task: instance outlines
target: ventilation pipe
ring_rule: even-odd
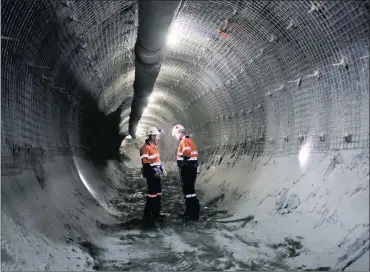
[[[171,1],[139,0],[139,19],[138,34],[135,46],[135,71],[134,92],[129,122],[129,134],[135,139],[136,129],[145,108],[148,106],[148,99],[152,92],[156,80],[159,73],[162,61],[165,55],[165,45],[167,38],[168,29],[174,17],[175,12],[181,1]]]

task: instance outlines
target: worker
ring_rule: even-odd
[[[147,138],[144,143],[140,149],[140,154],[142,162],[142,175],[146,178],[148,187],[147,192],[143,218],[144,222],[154,221],[158,219],[163,219],[164,216],[160,214],[161,208],[162,189],[161,188],[161,177],[167,175],[163,165],[161,162],[158,147],[157,145],[158,143],[160,132],[156,127],[150,127],[147,132]]]
[[[199,221],[199,216],[200,208],[199,201],[196,195],[195,190],[195,183],[197,175],[198,159],[198,155],[197,146],[191,138],[185,134],[185,127],[179,124],[173,127],[172,134],[179,142],[177,153],[177,164],[180,170],[180,174],[182,183],[182,188],[185,200],[185,212],[183,215],[186,220]]]

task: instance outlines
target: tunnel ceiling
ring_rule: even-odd
[[[176,123],[184,124],[203,148],[241,143],[246,140],[262,144],[269,153],[294,153],[298,149],[299,135],[305,135],[314,151],[329,150],[345,146],[351,148],[368,146],[368,119],[369,1],[186,1],[181,3],[170,30],[167,55],[154,88],[152,100],[138,127],[157,125],[168,131]],[[14,135],[21,135],[18,141],[24,144],[43,146],[64,145],[79,145],[78,134],[79,120],[89,113],[84,103],[87,95],[92,96],[107,114],[122,106],[120,130],[127,131],[129,110],[133,94],[134,66],[133,50],[136,39],[138,22],[137,1],[2,1],[2,111],[3,141],[11,141]],[[342,141],[345,133],[353,134],[353,142]],[[22,126],[11,120],[21,120]],[[326,141],[319,140],[324,133]]]

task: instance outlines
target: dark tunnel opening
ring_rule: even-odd
[[[125,137],[125,135],[120,132],[119,125],[121,121],[121,114],[123,105],[121,105],[115,110],[107,115],[103,112],[99,110],[97,101],[87,93],[82,98],[83,102],[81,106],[86,108],[87,112],[85,118],[81,120],[81,129],[80,133],[81,137],[81,143],[86,146],[89,151],[87,155],[94,163],[97,167],[105,167],[108,160],[114,160],[118,162],[121,162],[120,149],[121,144]]]

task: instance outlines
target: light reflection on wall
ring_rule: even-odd
[[[310,148],[307,142],[301,147],[298,157],[300,164],[301,168],[303,168],[308,160],[310,152]]]
[[[102,207],[110,214],[120,216],[118,215],[123,215],[119,212],[109,207],[107,201],[104,200],[104,196],[100,196],[98,193],[98,190],[94,189],[93,186],[90,185],[89,180],[93,178],[97,178],[95,174],[85,175],[83,169],[87,166],[83,166],[77,158],[73,157],[74,162],[78,173],[79,177],[86,188],[93,197],[99,204]]]

